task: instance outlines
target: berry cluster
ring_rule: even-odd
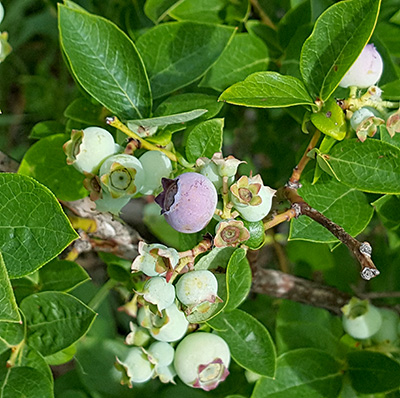
[[[80,131],[73,131],[70,139],[64,146],[68,162],[86,176],[85,185],[98,210],[118,214],[129,200],[140,195],[157,195],[155,202],[159,205],[167,223],[180,233],[195,233],[201,231],[205,234],[203,240],[191,250],[180,253],[173,248],[160,244],[148,244],[142,241],[138,245],[138,255],[134,260],[131,267],[138,280],[132,300],[123,308],[136,319],[129,324],[131,331],[126,338],[126,343],[132,347],[125,358],[118,358],[116,366],[122,373],[122,382],[130,386],[157,377],[164,383],[173,382],[176,375],[187,385],[208,391],[214,388],[229,375],[230,352],[227,343],[220,337],[205,330],[193,332],[199,326],[188,322],[189,315],[210,313],[221,300],[218,294],[218,283],[216,275],[208,269],[197,270],[194,266],[197,256],[214,247],[243,247],[258,248],[264,244],[264,231],[263,220],[270,212],[275,191],[264,185],[260,176],[242,176],[235,180],[240,161],[231,156],[224,158],[221,153],[214,154],[212,158],[200,158],[189,171],[187,167],[181,171],[162,151],[148,150],[137,158],[129,145],[125,148],[120,147],[109,132],[99,127],[89,127]],[[169,178],[173,173],[176,178]]]

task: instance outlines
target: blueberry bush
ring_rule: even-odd
[[[17,0],[3,0],[0,9],[0,129],[0,398],[122,398],[127,397],[306,398],[400,397],[400,214],[400,4],[398,0],[109,0]]]

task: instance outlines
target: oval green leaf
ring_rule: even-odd
[[[64,134],[59,134],[43,138],[31,146],[25,154],[19,168],[18,173],[35,178],[38,181],[49,188],[59,200],[72,201],[86,197],[88,192],[83,185],[84,175],[80,173],[73,167],[69,166],[66,162],[66,156],[63,150],[63,144],[70,138]]]
[[[342,379],[343,377],[340,365],[335,359],[325,352],[310,348],[305,348],[288,352],[279,357],[277,361],[277,365],[276,374],[274,379],[266,378],[262,378],[257,382],[251,398],[296,398],[300,397],[315,398],[336,398],[342,386]]]
[[[188,136],[186,144],[186,156],[188,161],[194,163],[198,158],[203,157],[211,158],[215,152],[221,152],[223,132],[224,123],[224,119],[212,119],[200,123],[191,130]]]
[[[68,347],[83,336],[89,329],[96,315],[96,313],[75,297],[66,293],[56,292],[43,292],[29,296],[23,300],[20,307],[26,317],[27,329],[27,341],[29,345],[37,350],[44,356],[53,354]]]
[[[251,107],[268,108],[286,107],[298,105],[314,105],[312,99],[308,93],[303,83],[297,78],[290,76],[268,71],[269,72],[257,72],[249,76],[242,82],[237,83],[225,90],[218,100],[238,105]]]
[[[325,101],[329,98],[348,70],[355,61],[370,38],[375,27],[380,7],[380,0],[351,0],[338,3],[327,9],[317,20],[313,32],[303,45],[300,61],[300,70],[305,84],[314,99]]]
[[[269,61],[268,48],[261,39],[254,35],[247,33],[242,33],[235,36],[224,52],[214,65],[206,74],[200,82],[199,86],[204,87],[208,87],[220,92],[235,83],[243,80],[249,75],[253,73],[266,70]]]
[[[249,314],[236,308],[233,312],[224,312],[211,320],[207,322],[228,344],[231,352],[232,357],[239,365],[248,370],[266,377],[275,377],[276,358],[275,347],[268,331],[258,320]]]
[[[185,22],[174,22],[162,24],[151,29],[138,39],[137,47],[142,57],[148,73],[154,98],[159,98],[188,85],[203,76],[207,71],[217,60],[231,40],[235,32],[234,28],[203,23]]]
[[[327,164],[331,169],[333,174],[339,181],[348,186],[358,190],[374,193],[393,194],[400,194],[400,149],[387,143],[374,139],[369,139],[362,143],[355,139],[342,141],[333,148],[328,155],[319,155]]]
[[[78,237],[54,195],[48,189],[31,178],[22,175],[3,173],[0,177],[0,206],[3,210],[0,214],[0,251],[3,255],[4,261],[10,278],[17,278],[32,273],[57,255]]]
[[[148,78],[141,58],[133,43],[124,32],[111,22],[103,18],[58,4],[59,12],[59,19],[60,41],[73,73],[77,80],[88,93],[112,112],[123,119],[130,119],[146,117],[150,114],[152,101]]]

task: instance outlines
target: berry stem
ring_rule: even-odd
[[[223,207],[223,211],[221,217],[221,218],[225,219],[229,219],[231,216],[232,203],[230,203],[229,198],[229,194],[228,177],[223,175],[222,180],[222,189]]]
[[[173,153],[163,148],[161,148],[148,142],[129,129],[128,127],[118,120],[120,119],[114,116],[106,118],[106,123],[113,127],[117,128],[119,130],[130,137],[136,140],[140,143],[141,147],[148,150],[157,150],[164,153],[169,159],[173,161],[178,162],[178,157]]]
[[[310,151],[315,147],[318,142],[321,135],[320,131],[316,130],[311,140],[298,164],[293,170],[293,171],[288,183],[288,186],[295,188],[298,188],[301,175],[309,161],[311,159],[307,156]]]
[[[107,296],[111,289],[113,289],[118,283],[117,281],[113,279],[109,279],[96,293],[93,297],[88,304],[88,305],[91,309],[96,310],[101,304]]]
[[[273,218],[265,222],[264,223],[264,230],[266,231],[286,221],[290,221],[292,219],[296,217],[296,213],[295,209],[291,208],[280,214],[273,216]]]

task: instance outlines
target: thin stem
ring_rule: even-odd
[[[130,137],[138,141],[141,147],[148,150],[155,150],[159,151],[163,153],[171,160],[177,162],[179,158],[173,153],[163,148],[161,148],[148,142],[132,131],[120,121],[117,117],[113,116],[113,117],[106,117],[106,123],[116,128]]]
[[[96,310],[101,304],[107,296],[110,290],[115,287],[118,283],[117,281],[113,279],[109,279],[96,293],[93,297],[88,304],[88,305],[91,309]]]
[[[275,25],[269,17],[261,7],[258,2],[258,0],[251,0],[251,3],[258,14],[262,22],[266,25],[270,27],[275,30],[276,30],[276,26]]]
[[[311,159],[307,156],[310,151],[315,147],[318,142],[321,135],[320,131],[316,130],[311,140],[298,164],[293,170],[292,175],[289,180],[289,186],[292,187],[296,188],[298,187],[301,175],[309,161]]]
[[[292,219],[296,217],[296,211],[292,208],[284,212],[274,216],[271,220],[264,222],[264,230],[266,231],[286,221],[290,221]]]
[[[231,213],[232,205],[229,201],[229,193],[228,178],[227,176],[223,176],[222,181],[223,185],[222,186],[223,209],[223,212],[221,217],[224,219],[228,219],[231,217]]]

